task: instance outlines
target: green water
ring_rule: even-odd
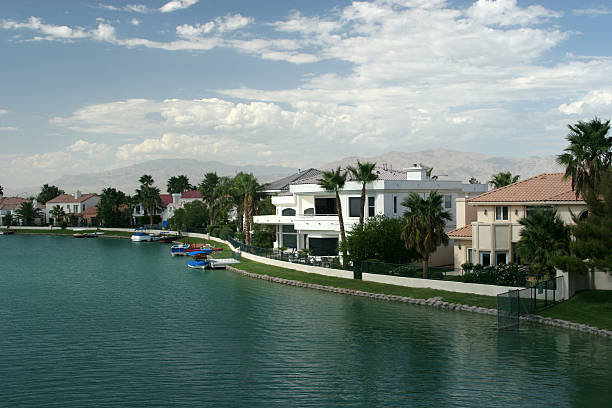
[[[121,240],[16,235],[0,237],[0,407],[102,407],[203,406],[226,407],[453,407],[482,406],[534,407],[607,406],[612,399],[612,341],[566,330],[524,324],[521,329],[498,332],[494,317],[432,309],[290,287],[243,277],[224,270],[206,271],[186,269],[186,259],[169,255],[169,246],[155,243],[137,243]]]

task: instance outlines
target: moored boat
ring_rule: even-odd
[[[151,235],[145,232],[144,233],[144,228],[139,228],[141,229],[137,229],[135,233],[131,236],[131,240],[134,242],[150,242],[152,239]]]

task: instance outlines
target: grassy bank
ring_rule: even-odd
[[[577,293],[573,298],[558,304],[539,313],[542,316],[595,326],[602,329],[612,330],[612,291],[598,290],[586,291]]]

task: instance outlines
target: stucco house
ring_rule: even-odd
[[[577,199],[570,180],[564,179],[563,173],[545,173],[507,186],[490,191],[472,198],[457,200],[457,210],[460,215],[457,220],[457,228],[447,234],[454,240],[454,264],[457,269],[465,262],[487,266],[517,261],[516,245],[520,238],[521,226],[518,221],[527,215],[533,209],[539,207],[554,208],[561,219],[567,224],[573,223],[572,214],[582,217],[587,215],[586,204],[580,195]]]
[[[73,214],[79,219],[79,223],[83,219],[82,214],[85,211],[97,205],[100,201],[100,196],[94,193],[83,194],[79,191],[77,191],[73,194],[62,194],[48,201],[47,200],[45,212],[47,213],[47,217],[52,218],[51,211],[54,207],[59,205],[67,215]]]
[[[274,195],[272,201],[276,208],[276,215],[254,216],[254,223],[276,225],[276,239],[275,246],[299,249],[309,248],[314,256],[337,256],[337,246],[339,239],[339,225],[334,194],[326,191],[318,185],[322,172],[315,169],[309,169],[268,185],[267,191],[275,187]],[[466,184],[459,181],[441,180],[434,179],[427,176],[428,168],[418,165],[402,170],[394,170],[383,164],[374,169],[380,179],[366,185],[366,196],[365,213],[366,217],[384,214],[389,217],[401,217],[406,209],[400,204],[411,193],[415,192],[425,197],[435,190],[444,196],[444,206],[454,217],[447,225],[447,232],[456,229],[455,198],[460,197],[472,197],[488,190],[486,184]],[[358,223],[360,210],[361,184],[349,173],[344,187],[340,192],[340,198],[346,231],[350,231]],[[432,259],[432,265],[452,264],[452,246],[439,251]]]
[[[5,226],[6,222],[4,220],[4,216],[11,214],[13,221],[13,225],[19,224],[16,212],[21,206],[25,202],[33,202],[33,206],[41,210],[42,212],[42,216],[35,219],[35,224],[39,225],[44,224],[45,220],[45,213],[43,204],[38,203],[36,199],[30,200],[24,198],[18,197],[6,197],[0,196],[0,226]]]
[[[173,216],[175,211],[180,208],[183,208],[185,204],[198,200],[202,201],[202,197],[198,190],[192,190],[181,193],[169,194],[159,194],[162,201],[162,207],[163,209],[161,214],[162,224],[167,227],[167,220]]]

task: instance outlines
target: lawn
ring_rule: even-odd
[[[580,292],[572,298],[540,312],[539,314],[543,316],[591,325],[603,329],[612,330],[612,290],[593,290]]]

